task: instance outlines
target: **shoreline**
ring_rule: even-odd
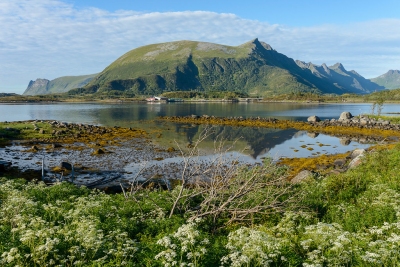
[[[122,186],[127,188],[134,181],[147,181],[151,180],[165,185],[179,179],[180,175],[185,168],[182,164],[181,151],[173,147],[162,147],[153,143],[147,132],[137,129],[117,127],[108,127],[50,121],[25,121],[4,123],[11,135],[16,135],[7,143],[0,147],[0,161],[9,162],[11,166],[17,166],[19,171],[14,169],[10,172],[14,177],[21,175],[37,179],[43,178],[40,173],[42,159],[46,159],[45,164],[46,182],[51,183],[60,179],[82,185],[109,190],[120,190]],[[391,138],[397,138],[390,143],[395,144],[400,136],[400,124],[396,125],[371,120],[369,124],[376,123],[379,128],[395,127],[391,129],[364,129],[350,120],[331,126],[327,121],[309,122],[282,121],[269,118],[219,118],[206,116],[168,117],[159,119],[182,123],[201,124],[219,124],[243,127],[295,128],[312,133],[325,133],[336,136],[361,139],[372,142],[382,142]],[[325,166],[322,171],[331,168],[336,160],[346,158],[345,154],[331,154],[309,158],[294,158],[283,161],[298,172],[316,164]],[[200,172],[194,176],[200,179],[208,179],[200,173],[213,167],[206,158],[194,164]],[[295,166],[307,159],[307,163],[300,170]],[[64,167],[62,162],[75,166],[73,171]],[[19,124],[19,129],[14,128]]]

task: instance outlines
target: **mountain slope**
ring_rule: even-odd
[[[277,52],[267,44],[256,39],[239,46],[228,46],[203,42],[185,41],[148,45],[129,51],[111,64],[88,84],[85,89],[91,92],[96,92],[122,91],[137,94],[157,94],[167,91],[185,91],[189,90],[210,91],[220,90],[225,91],[240,91],[255,95],[277,94],[295,92],[336,93],[340,94],[351,91],[349,89],[336,86],[328,81],[314,75],[310,71],[300,68],[293,59]]]
[[[363,77],[353,70],[348,72],[341,63],[337,63],[334,65],[328,67],[325,63],[320,66],[311,63],[307,63],[297,60],[295,61],[301,68],[310,70],[312,74],[319,78],[327,80],[338,87],[343,88],[347,90],[352,93],[362,94],[369,93],[385,89],[384,87],[369,80]]]
[[[398,70],[389,70],[388,72],[375,78],[371,79],[370,80],[375,83],[385,87],[387,89],[395,89],[400,88],[400,71]]]
[[[23,94],[24,95],[40,95],[56,93],[62,93],[67,92],[72,89],[82,87],[89,83],[97,74],[90,74],[92,75],[72,76],[68,76],[60,77],[50,81],[46,79],[36,79],[36,81],[30,81],[27,88]]]

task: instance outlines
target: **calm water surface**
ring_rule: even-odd
[[[257,117],[273,117],[279,119],[301,120],[305,121],[310,115],[316,115],[323,119],[338,118],[341,112],[348,111],[355,115],[371,113],[371,104],[310,104],[288,103],[158,103],[154,104],[144,103],[58,103],[56,104],[0,104],[0,121],[47,120],[54,120],[77,123],[83,123],[108,126],[139,127],[158,135],[157,142],[164,146],[170,146],[178,143],[183,146],[193,142],[204,129],[204,126],[194,125],[186,125],[155,122],[151,121],[159,116],[181,116],[194,114],[200,115]],[[345,140],[321,134],[312,134],[302,131],[252,128],[216,127],[216,132],[229,143],[236,142],[235,148],[256,161],[266,156],[308,157],[320,154],[341,153],[358,148],[364,148],[370,146],[366,144],[361,144],[355,140]],[[400,104],[385,104],[382,113],[400,112]],[[204,148],[211,151],[217,135],[211,135],[204,144]]]

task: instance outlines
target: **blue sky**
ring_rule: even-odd
[[[134,48],[148,44],[181,40],[196,40],[231,45],[239,45],[257,37],[270,45],[277,51],[290,57],[319,65],[323,63],[330,65],[341,62],[347,70],[355,70],[367,79],[381,75],[390,69],[400,69],[400,1],[347,0],[325,1],[310,0],[240,1],[164,1],[148,0],[144,1],[112,0],[0,0],[0,92],[23,93],[31,79],[42,78],[53,79],[61,76],[90,74],[99,72],[124,53]]]
[[[198,10],[211,11],[219,13],[232,13],[244,19],[256,20],[273,24],[283,24],[296,27],[303,26],[311,26],[331,23],[334,24],[340,24],[384,18],[394,18],[399,17],[400,6],[400,2],[396,0],[389,1],[363,0],[336,0],[332,1],[310,0],[249,0],[251,1],[237,0],[224,1],[218,0],[205,0],[197,1],[179,0],[167,1],[153,0],[139,1],[119,0],[115,1],[103,0],[98,1],[94,0],[66,1],[75,5],[80,8],[96,7],[110,11],[125,10],[133,10],[141,12],[172,12],[194,10]]]

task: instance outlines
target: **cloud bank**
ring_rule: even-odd
[[[29,81],[38,78],[54,79],[61,76],[90,74],[102,71],[107,65],[126,52],[137,47],[149,44],[180,40],[194,40],[212,42],[229,45],[239,45],[257,37],[261,40],[268,43],[277,51],[293,58],[317,64],[326,63],[330,65],[340,61],[348,70],[354,69],[366,78],[376,77],[390,69],[400,69],[400,19],[385,19],[346,25],[320,25],[312,27],[289,27],[282,25],[274,25],[254,20],[243,19],[235,15],[202,11],[169,12],[161,13],[141,13],[133,11],[125,11],[109,12],[95,8],[77,9],[72,5],[56,0],[18,0],[14,1],[0,0],[0,87],[0,92],[11,92],[22,93]]]

